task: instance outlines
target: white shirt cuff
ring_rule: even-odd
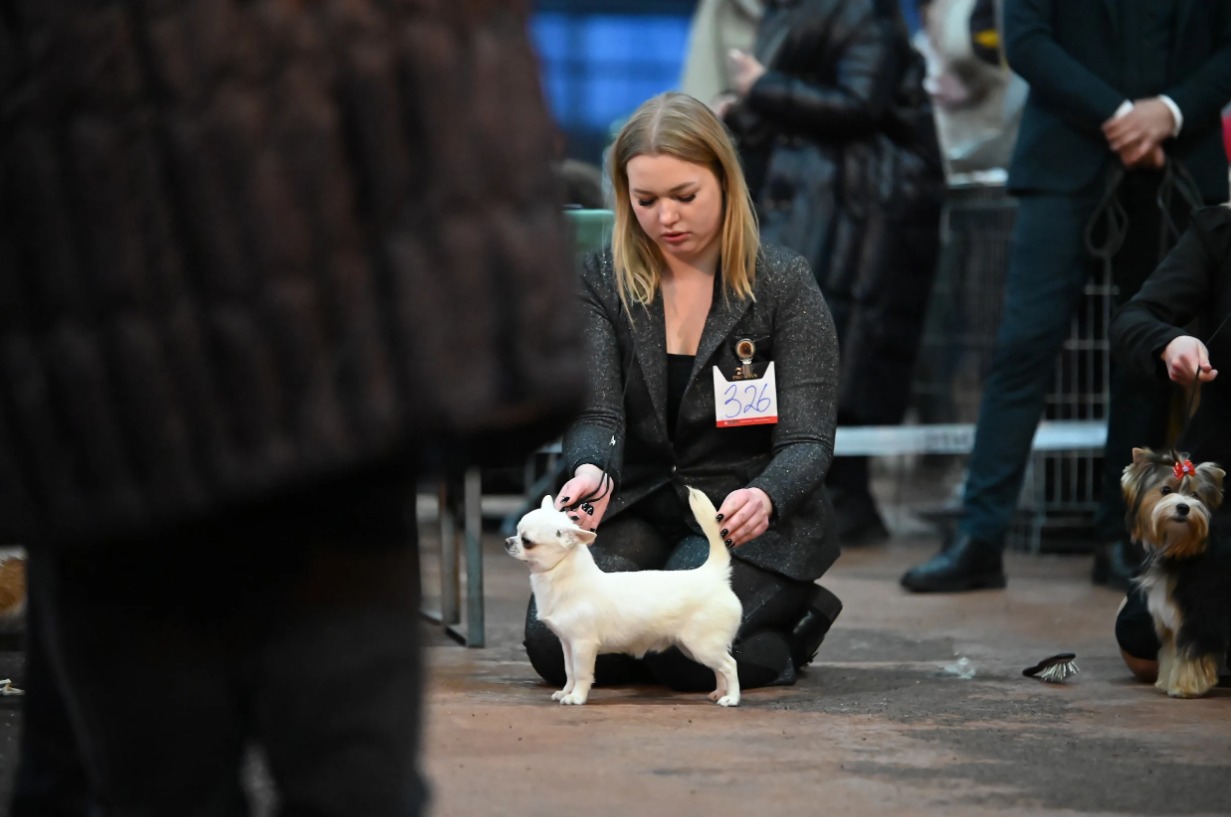
[[[1179,135],[1183,125],[1183,116],[1177,104],[1168,95],[1160,95],[1159,98],[1170,110],[1173,116],[1175,122],[1175,126],[1171,134],[1173,138]]]
[[[1129,100],[1125,100],[1116,110],[1113,114],[1112,118],[1113,120],[1118,119],[1129,113],[1133,108],[1133,102]]]

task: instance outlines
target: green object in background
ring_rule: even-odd
[[[614,211],[603,209],[568,209],[564,212],[573,226],[574,232],[576,259],[579,265],[586,253],[602,249],[610,243],[614,219]]]

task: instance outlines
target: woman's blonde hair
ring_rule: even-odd
[[[614,192],[613,258],[621,300],[628,306],[630,302],[646,305],[652,301],[661,281],[661,274],[666,262],[659,247],[642,229],[633,210],[627,171],[628,163],[637,156],[669,156],[713,170],[723,191],[724,204],[720,243],[721,272],[724,297],[753,298],[756,260],[760,244],[755,213],[733,141],[717,116],[702,102],[684,93],[668,92],[645,101],[621,128],[609,152],[609,172]]]

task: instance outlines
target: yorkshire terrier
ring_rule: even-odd
[[[1231,611],[1231,557],[1223,537],[1211,531],[1211,517],[1223,499],[1224,470],[1212,462],[1194,466],[1187,454],[1134,448],[1132,463],[1124,468],[1121,483],[1128,510],[1128,524],[1132,538],[1146,548],[1146,564],[1136,581],[1145,595],[1160,644],[1157,687],[1173,698],[1202,697],[1217,683],[1217,673],[1231,639],[1228,616]]]

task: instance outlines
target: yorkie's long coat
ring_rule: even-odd
[[[1132,463],[1124,468],[1121,483],[1128,510],[1128,523],[1132,537],[1146,548],[1146,564],[1137,581],[1146,597],[1160,645],[1157,687],[1173,697],[1202,697],[1217,683],[1217,672],[1231,640],[1231,558],[1225,537],[1211,530],[1211,516],[1223,499],[1224,470],[1212,462],[1193,466],[1187,454],[1134,448]]]

